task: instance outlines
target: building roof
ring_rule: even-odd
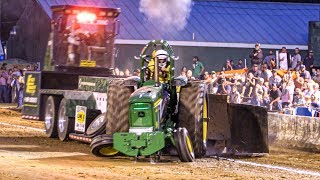
[[[251,45],[258,42],[262,44],[269,45],[308,46],[308,21],[319,21],[320,8],[320,4],[282,3],[257,2],[222,1],[202,0],[194,0],[190,16],[187,21],[186,27],[181,31],[174,33],[167,33],[158,31],[155,25],[148,21],[146,16],[139,11],[139,0],[92,0],[88,1],[82,0],[37,0],[51,17],[50,6],[63,4],[80,5],[117,7],[121,9],[122,13],[119,17],[121,24],[121,31],[117,38],[119,42],[127,42],[135,40],[142,43],[146,40],[162,38],[171,41],[180,42],[181,45],[191,41],[195,45],[201,42],[203,46],[208,46],[216,44],[223,47],[226,44],[232,44],[235,46],[246,44]]]

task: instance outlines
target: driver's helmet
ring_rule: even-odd
[[[169,61],[169,54],[164,50],[157,50],[155,56],[158,60],[159,67],[161,67],[161,68],[166,66],[168,61]]]

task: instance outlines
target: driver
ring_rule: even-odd
[[[159,76],[159,81],[162,83],[168,83],[168,82],[170,79],[170,62],[168,53],[164,50],[157,50],[154,55],[154,58],[157,58],[158,62]],[[154,69],[155,69],[154,65],[155,61],[153,59],[149,61],[148,67],[151,73],[150,72],[150,77],[153,78],[154,74]]]

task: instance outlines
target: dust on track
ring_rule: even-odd
[[[191,163],[180,163],[177,157],[165,157],[162,162],[154,164],[150,163],[148,158],[139,159],[137,163],[131,158],[125,157],[101,158],[93,156],[89,151],[89,145],[73,141],[67,142],[62,142],[56,139],[52,139],[46,138],[44,133],[21,128],[4,125],[0,125],[0,179],[105,179],[191,179],[215,179],[213,178],[225,179],[317,179],[317,177],[292,173],[284,171],[249,166],[223,160],[219,160],[212,158],[206,158],[197,160]],[[320,172],[320,157],[319,153],[308,152],[272,147],[269,156],[258,158],[246,158],[241,160],[270,164],[316,171]],[[38,128],[44,128],[43,122],[39,121],[24,120],[20,118],[20,112],[5,109],[0,109],[0,122]]]

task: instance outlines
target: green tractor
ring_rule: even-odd
[[[106,118],[107,122],[107,134],[94,138],[91,144],[91,152],[96,155],[101,156],[108,156],[117,154],[119,152],[132,157],[147,156],[154,157],[158,160],[162,151],[167,148],[175,147],[181,161],[184,162],[190,162],[197,158],[203,157],[206,153],[208,112],[208,100],[205,83],[200,81],[194,81],[188,82],[185,77],[178,77],[174,78],[174,64],[177,59],[171,47],[166,41],[160,40],[153,40],[144,47],[139,57],[135,58],[140,60],[141,66],[141,71],[140,78],[136,77],[132,77],[122,80],[113,81],[109,86]],[[160,51],[165,52],[167,66],[163,69],[159,64],[163,63],[158,56],[152,57],[153,52],[158,52]],[[165,68],[168,70],[166,75],[162,73]],[[166,76],[166,81],[161,80]]]

